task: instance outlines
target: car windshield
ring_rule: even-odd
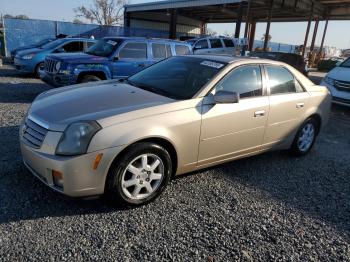
[[[55,48],[64,42],[64,40],[62,39],[57,39],[59,40],[55,40],[47,43],[41,46],[42,49],[51,49]]]
[[[89,54],[97,56],[108,57],[114,53],[114,52],[121,42],[121,40],[115,39],[103,39],[101,40],[100,40],[95,44],[88,49],[86,53]]]
[[[344,62],[340,64],[340,67],[343,67],[350,68],[350,58],[348,58],[348,59],[344,61]]]
[[[41,47],[46,44],[51,42],[55,40],[53,39],[44,39],[36,43],[36,46]]]
[[[189,43],[190,45],[194,45],[195,44],[197,40],[189,40],[185,42]]]
[[[128,78],[127,80],[130,84],[145,90],[177,100],[190,99],[205,85],[227,65],[226,63],[195,57],[185,57],[180,56],[174,57],[162,61]]]

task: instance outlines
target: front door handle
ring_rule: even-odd
[[[261,111],[257,111],[254,113],[254,117],[260,117],[265,116],[266,112],[265,110],[259,110]]]
[[[297,103],[296,106],[296,108],[303,108],[305,104],[306,103]]]

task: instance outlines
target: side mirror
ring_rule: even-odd
[[[239,94],[235,92],[225,91],[219,91],[214,95],[214,99],[215,103],[220,104],[238,103],[239,103],[240,98]]]
[[[113,57],[113,59],[114,61],[118,61],[120,59],[118,58],[120,57],[117,56]]]

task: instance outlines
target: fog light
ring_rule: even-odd
[[[58,171],[52,170],[52,173],[54,185],[58,187],[63,188],[63,175],[62,173]]]

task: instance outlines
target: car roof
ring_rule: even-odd
[[[112,39],[119,40],[140,40],[149,41],[153,41],[158,42],[156,41],[163,42],[172,42],[181,44],[188,45],[188,43],[184,41],[174,40],[162,38],[157,38],[139,37],[105,37],[102,39],[109,39],[114,40]]]
[[[71,41],[84,40],[96,41],[94,39],[88,38],[73,38],[68,37],[64,38],[57,38],[53,40]]]
[[[272,64],[285,65],[286,63],[281,62],[272,60],[254,57],[245,57],[225,55],[202,55],[196,54],[198,55],[186,55],[186,57],[192,57],[204,59],[208,60],[212,60],[218,62],[227,63],[229,64],[237,62],[250,62],[265,63]]]

